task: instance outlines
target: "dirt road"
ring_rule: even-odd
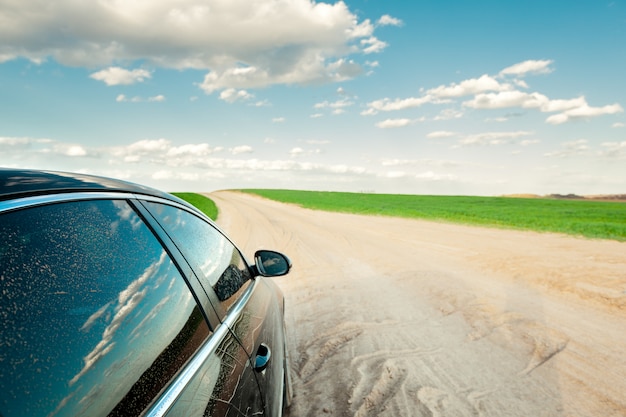
[[[249,258],[259,248],[277,249],[289,255],[295,264],[291,274],[276,281],[286,294],[287,321],[295,395],[289,416],[540,416],[626,416],[626,243],[580,239],[555,235],[470,227],[420,221],[330,213],[307,210],[233,192],[210,193],[220,210],[219,224],[234,238]]]

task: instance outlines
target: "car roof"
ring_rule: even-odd
[[[167,193],[148,187],[133,183],[115,179],[78,173],[24,169],[10,169],[0,168],[0,201],[39,195],[93,191],[116,192],[122,192],[149,195],[180,202],[181,200]]]

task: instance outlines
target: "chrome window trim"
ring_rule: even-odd
[[[227,311],[222,323],[227,325],[231,329],[233,328],[237,319],[242,313],[245,307],[252,296],[252,292],[254,291],[254,287],[258,284],[256,279],[250,279],[251,283],[246,290],[241,296],[239,300]],[[249,353],[251,356],[252,352]]]
[[[171,205],[172,206],[199,214],[206,217],[203,213],[193,206],[184,204],[177,201],[168,199],[161,197],[150,195],[143,195],[133,194],[136,199],[145,201],[154,202]]]
[[[228,326],[220,325],[193,357],[166,390],[162,393],[157,401],[150,407],[145,416],[155,417],[165,415],[172,407],[196,374],[198,373],[206,361],[217,349],[222,340],[226,337],[229,331]]]
[[[79,201],[83,200],[120,199],[136,199],[138,195],[127,192],[71,192],[67,193],[50,194],[26,197],[18,198],[4,201],[0,201],[0,213],[7,211],[63,202]]]
[[[157,417],[166,415],[176,402],[190,383],[195,375],[200,371],[205,362],[217,348],[222,341],[228,334],[235,324],[237,317],[241,314],[252,295],[253,289],[257,283],[254,279],[252,283],[241,297],[228,313],[223,321],[199,350],[165,391],[161,394],[159,398],[149,409],[144,416],[149,417]]]
[[[142,200],[163,203],[193,212],[205,218],[209,218],[194,207],[183,204],[177,201],[155,196],[143,194],[139,194],[126,191],[112,192],[114,191],[82,191],[80,192],[68,192],[22,197],[0,201],[0,213],[43,205],[65,202],[89,200],[100,200],[105,199],[116,200],[125,199]],[[212,225],[215,226],[214,222],[210,221]]]

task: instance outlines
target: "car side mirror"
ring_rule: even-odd
[[[255,252],[255,267],[257,274],[266,277],[272,277],[281,276],[287,274],[291,268],[292,264],[289,258],[283,254],[278,252],[267,250],[260,250]]]

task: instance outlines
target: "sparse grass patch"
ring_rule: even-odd
[[[178,192],[174,193],[170,193],[184,200],[193,205],[204,213],[213,220],[216,220],[218,215],[218,211],[217,207],[213,201],[209,198],[203,195],[195,193],[183,192]]]
[[[475,225],[561,233],[585,237],[626,241],[626,203],[538,198],[527,199],[523,198],[448,196],[398,195],[386,194],[367,194],[355,193],[248,189],[241,191],[258,195],[275,200],[294,204],[313,209],[371,215],[380,215],[443,221]]]

